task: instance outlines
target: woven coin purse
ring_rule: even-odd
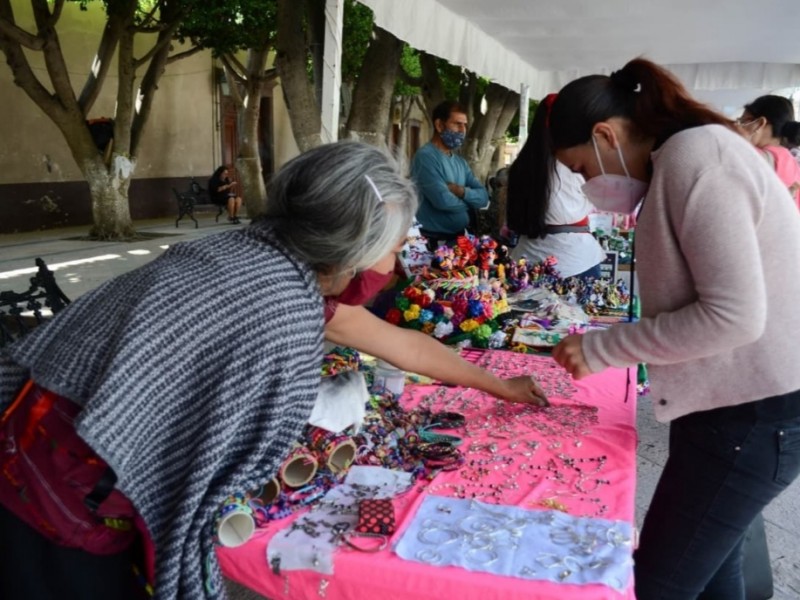
[[[390,499],[365,499],[360,501],[358,522],[355,531],[362,534],[390,535],[394,533],[395,529],[395,517],[393,505]]]

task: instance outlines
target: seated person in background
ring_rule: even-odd
[[[744,107],[742,115],[737,121],[740,131],[763,155],[789,190],[796,204],[800,207],[800,167],[792,154],[782,143],[791,148],[800,145],[800,124],[794,120],[794,110],[790,101],[785,97],[765,94]]]
[[[581,190],[584,180],[555,159],[547,146],[548,140],[547,126],[548,114],[556,95],[552,93],[541,102],[534,117],[528,139],[509,170],[506,203],[507,228],[519,235],[518,243],[511,253],[515,261],[523,257],[536,262],[553,255],[557,260],[556,268],[562,277],[600,278],[600,263],[606,258],[603,249],[589,230],[588,215],[594,208]],[[547,181],[545,185],[533,185],[536,180]]]
[[[228,167],[224,165],[217,168],[209,180],[208,185],[208,192],[212,202],[217,205],[226,206],[228,214],[228,221],[235,224],[240,223],[238,213],[241,207],[242,200],[233,189],[236,183],[230,179]]]
[[[435,248],[441,242],[454,242],[458,235],[462,235],[470,222],[470,209],[484,209],[489,203],[488,192],[472,172],[466,160],[454,152],[464,143],[467,127],[466,108],[454,101],[445,101],[437,106],[432,113],[434,132],[431,141],[418,150],[414,156],[411,167],[411,175],[419,190],[420,204],[416,217],[421,224],[421,232],[429,241],[429,247]]]

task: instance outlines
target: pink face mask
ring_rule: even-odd
[[[593,146],[602,174],[589,179],[582,187],[584,194],[599,210],[627,214],[633,213],[637,205],[642,199],[647,191],[648,183],[631,177],[628,172],[619,144],[617,150],[625,175],[606,174],[603,165],[594,135],[592,139]]]
[[[336,300],[341,303],[354,306],[361,305],[375,296],[390,282],[395,273],[391,272],[385,274],[370,270],[366,270],[357,274],[350,282],[342,293],[337,296]]]

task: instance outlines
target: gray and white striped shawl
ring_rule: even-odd
[[[315,274],[283,249],[263,223],[246,228],[176,245],[148,265],[114,279],[74,302],[52,321],[0,353],[0,409],[9,403],[27,378],[84,406],[75,424],[79,434],[117,472],[119,489],[131,499],[148,527],[156,546],[156,599],[199,599],[225,596],[212,542],[213,522],[219,504],[231,493],[256,489],[272,475],[311,414],[320,378],[323,330],[323,304]]]

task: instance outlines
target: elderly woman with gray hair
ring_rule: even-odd
[[[0,352],[0,444],[8,450],[0,459],[0,598],[138,598],[144,590],[129,567],[143,558],[156,598],[204,598],[223,594],[212,542],[213,519],[220,505],[232,492],[257,488],[272,476],[310,415],[319,385],[323,338],[370,352],[400,367],[484,391],[512,401],[546,403],[541,391],[529,377],[502,380],[468,363],[429,337],[382,322],[362,307],[341,304],[325,325],[324,298],[338,295],[361,270],[388,270],[417,209],[414,188],[382,150],[348,141],[319,147],[291,160],[270,183],[268,214],[248,227],[173,246],[153,262],[110,281],[75,302],[50,323]]]

